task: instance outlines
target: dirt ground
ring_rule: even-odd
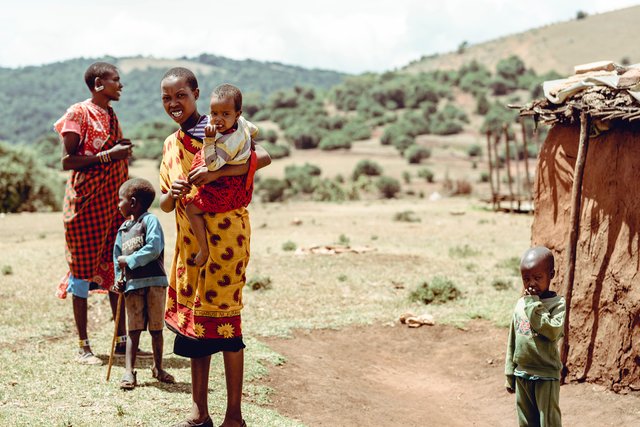
[[[363,326],[337,330],[298,331],[292,339],[272,338],[265,339],[268,345],[286,357],[286,363],[272,368],[266,382],[274,391],[272,398],[275,409],[310,426],[512,426],[517,424],[513,396],[504,391],[503,362],[507,330],[491,326],[488,322],[474,321],[462,329],[446,326],[427,326],[411,329],[399,324],[395,326]],[[568,384],[561,387],[561,405],[564,426],[640,426],[640,394],[618,395],[608,391],[602,386],[590,384]]]

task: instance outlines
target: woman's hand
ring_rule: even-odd
[[[188,179],[191,184],[198,186],[205,185],[214,181],[219,177],[218,171],[209,171],[206,166],[202,166],[197,168],[190,171]]]
[[[170,197],[175,200],[181,198],[185,196],[190,192],[191,188],[191,184],[185,180],[179,179],[174,181],[173,180],[169,194]]]
[[[131,158],[133,145],[129,139],[123,139],[118,141],[116,145],[109,150],[108,151],[109,155],[112,160],[119,160]]]

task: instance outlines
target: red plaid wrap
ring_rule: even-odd
[[[65,253],[71,274],[76,278],[97,283],[102,289],[107,290],[112,286],[114,281],[113,248],[118,228],[124,220],[117,207],[119,187],[128,179],[128,160],[115,160],[107,163],[101,163],[85,169],[72,171],[66,185],[63,209],[63,216],[66,244]],[[109,138],[102,147],[102,152],[111,149],[122,136],[117,117],[110,107],[110,131]],[[59,286],[57,294],[61,299],[66,297],[67,274]]]

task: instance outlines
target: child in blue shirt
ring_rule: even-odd
[[[114,262],[116,278],[120,278],[123,273],[125,280],[117,290],[124,293],[128,324],[128,335],[125,360],[125,372],[119,386],[124,389],[133,389],[137,384],[136,373],[134,369],[140,335],[143,330],[148,329],[151,336],[154,362],[152,369],[152,376],[162,382],[175,383],[173,376],[162,369],[164,311],[168,282],[164,267],[164,238],[161,224],[156,216],[147,211],[155,197],[155,192],[150,182],[144,179],[135,178],[127,181],[120,187],[118,208],[124,217],[128,218],[118,230],[114,247]]]

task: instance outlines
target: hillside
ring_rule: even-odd
[[[574,65],[606,59],[620,62],[625,58],[632,63],[640,62],[640,45],[633,42],[637,37],[637,24],[640,19],[640,5],[619,10],[590,16],[583,19],[557,23],[467,47],[462,53],[452,52],[423,58],[404,67],[406,71],[415,72],[439,69],[457,69],[464,64],[476,60],[493,70],[499,60],[515,54],[539,74],[554,70],[562,74],[572,74]]]
[[[131,58],[82,58],[38,66],[32,66],[13,69],[0,67],[0,113],[3,119],[0,129],[0,141],[30,143],[51,132],[53,122],[64,113],[70,104],[90,97],[83,80],[83,74],[88,65],[97,60],[104,60],[116,64],[121,70],[123,82],[125,86],[121,100],[114,105],[125,131],[136,124],[153,120],[170,122],[163,111],[160,101],[159,84],[161,77],[168,68],[175,66],[185,66],[195,71],[198,75],[202,93],[207,94],[218,84],[228,82],[239,86],[245,94],[246,99],[265,97],[275,91],[298,85],[326,89],[342,81],[344,74],[327,70],[313,70],[271,62],[263,62],[251,60],[234,60],[213,55],[204,54],[194,58],[162,59],[137,57]],[[202,96],[201,107],[204,111],[207,96]]]

